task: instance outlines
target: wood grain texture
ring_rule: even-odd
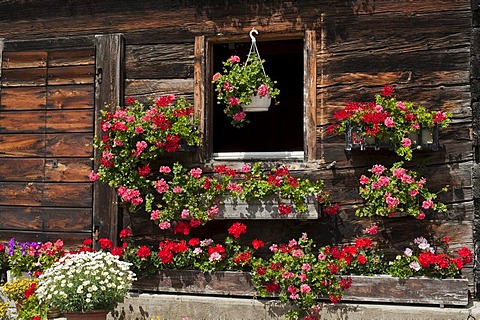
[[[125,60],[126,66],[126,78],[146,79],[153,78],[158,78],[162,79],[169,78],[193,78],[194,47],[193,43],[187,43],[185,44],[170,44],[148,45],[138,46],[136,45],[126,46]]]
[[[95,71],[93,65],[84,65],[80,66],[53,67],[48,68],[48,85],[60,85],[89,84],[93,84],[94,80]]]
[[[12,207],[0,206],[0,213],[3,218],[0,222],[0,230],[11,229],[11,230],[38,231],[42,232],[55,231],[86,231],[90,230],[92,221],[92,213],[91,209],[64,208],[46,207]]]
[[[95,51],[92,47],[91,49],[57,50],[48,52],[48,57],[47,66],[51,67],[79,65],[94,65],[95,61]]]
[[[45,111],[16,112],[5,111],[0,114],[0,133],[37,133],[45,131],[45,122],[46,118]]]
[[[45,138],[43,134],[31,134],[11,135],[7,135],[5,134],[0,137],[0,156],[5,157],[41,157],[45,156]]]
[[[124,95],[122,83],[123,84],[124,67],[123,69],[124,37],[120,34],[111,34],[109,35],[100,35],[95,37],[96,53],[96,66],[97,76],[95,84],[95,119],[100,119],[101,115],[101,110],[121,104]],[[105,237],[111,239],[115,244],[117,239],[117,233],[122,220],[119,216],[117,205],[117,195],[114,189],[105,184],[95,183],[93,193],[94,197],[93,208],[93,224],[99,228],[99,237]],[[99,151],[95,149],[94,158],[94,168],[98,168],[101,155]],[[102,135],[100,121],[96,120],[94,133],[96,137]]]
[[[79,132],[87,132],[93,134],[94,120],[94,109],[88,110],[50,110],[46,112],[46,119],[45,128],[46,132],[66,132],[70,133]]]
[[[27,69],[7,69],[3,70],[2,75],[2,87],[10,87],[33,86],[45,86],[46,82],[47,68],[29,68]]]
[[[30,51],[28,52],[4,52],[3,57],[2,68],[5,69],[28,68],[46,67],[47,61],[47,51]]]
[[[92,85],[74,85],[70,86],[68,85],[66,86],[48,86],[47,88],[46,105],[48,109],[93,109],[94,105],[94,89]]]
[[[150,98],[156,97],[172,93],[179,97],[183,97],[192,102],[193,100],[193,93],[194,79],[145,79],[143,80],[127,79],[125,85],[125,96],[131,97],[144,102],[148,102]]]
[[[468,283],[467,279],[446,279],[442,280],[420,277],[402,280],[389,276],[357,276],[353,275],[351,288],[345,291],[342,301],[360,301],[419,304],[438,305],[442,306],[449,305],[466,306],[469,302]],[[189,293],[212,295],[254,296],[256,292],[249,273],[223,271],[207,273],[189,270],[162,270],[155,275],[137,280],[134,284],[134,290],[145,291]]]
[[[63,208],[47,207],[10,207],[0,206],[0,213],[3,218],[0,222],[0,230],[11,229],[11,230],[36,231],[46,232],[51,231],[88,231],[91,227],[92,214],[91,209]]]
[[[45,109],[46,101],[46,93],[44,87],[26,87],[10,88],[6,87],[1,89],[0,94],[0,110],[10,111],[31,110],[41,110]]]
[[[48,157],[93,157],[93,148],[92,144],[93,134],[91,133],[59,133],[57,134],[46,134],[46,148],[45,152]]]
[[[79,208],[91,208],[93,201],[92,197],[93,189],[93,185],[90,183],[45,183],[44,188],[44,195],[42,203],[43,206],[55,206]]]
[[[92,183],[59,183],[21,182],[0,182],[0,186],[2,189],[2,193],[0,196],[0,205],[19,206],[56,206],[78,208],[91,208],[92,202]]]
[[[90,182],[88,177],[92,169],[92,160],[89,158],[58,158],[54,159],[45,159],[45,181],[58,182]]]
[[[36,159],[22,158],[5,158],[1,157],[0,160],[0,181],[21,181],[25,182],[34,181],[44,181],[44,174],[45,160],[40,158]]]

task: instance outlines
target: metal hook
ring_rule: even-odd
[[[258,32],[255,28],[251,28],[253,29],[249,32],[249,35],[251,39],[252,43],[256,43],[256,39],[253,35],[253,33],[257,34],[258,36]]]

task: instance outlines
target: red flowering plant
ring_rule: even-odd
[[[151,186],[151,182],[154,177],[152,166],[158,158],[166,153],[178,151],[181,145],[195,146],[200,144],[200,134],[197,128],[198,121],[193,118],[193,107],[184,99],[176,100],[175,96],[171,94],[157,98],[150,106],[146,106],[138,101],[128,97],[124,106],[118,106],[112,111],[102,111],[102,117],[101,128],[104,133],[103,137],[95,137],[93,146],[101,152],[100,165],[97,172],[92,171],[90,175],[90,181],[99,180],[118,190],[118,194],[122,201],[130,205],[132,210],[144,203],[152,200],[154,190]]]
[[[457,277],[461,275],[461,271],[464,266],[473,262],[473,255],[470,249],[463,247],[459,249],[456,253],[449,252],[448,245],[449,238],[443,238],[443,246],[436,248],[430,244],[424,237],[417,237],[413,242],[410,247],[405,248],[403,254],[396,256],[395,260],[389,262],[387,273],[399,278],[407,278],[415,276],[425,276],[433,278],[440,278]]]
[[[449,124],[449,119],[452,113],[446,113],[442,111],[428,111],[425,107],[417,106],[410,102],[403,101],[395,99],[393,86],[385,86],[380,94],[376,96],[374,101],[368,102],[347,102],[345,107],[334,114],[334,119],[338,121],[326,129],[328,133],[348,132],[350,127],[352,129],[350,138],[354,144],[358,144],[370,138],[389,139],[393,145],[396,153],[407,160],[411,160],[413,149],[418,149],[422,147],[416,144],[412,136],[422,128],[432,128],[436,125],[446,128]]]
[[[240,244],[240,236],[246,233],[246,225],[236,222],[229,227],[228,232],[231,235],[226,237],[223,243],[217,242],[211,239],[207,239],[191,238],[187,240],[178,240],[174,241],[170,240],[162,241],[159,245],[158,256],[161,262],[158,268],[169,269],[189,269],[205,271],[238,270],[249,271],[254,260],[254,253],[259,249],[263,247],[264,243],[260,240],[254,239],[251,245]]]
[[[327,261],[341,263],[341,273],[344,274],[367,275],[381,274],[385,271],[387,263],[383,252],[376,247],[370,238],[363,237],[355,239],[355,244],[338,247],[327,246],[320,249],[319,259],[325,260]]]
[[[188,235],[192,227],[196,227],[204,224],[213,218],[219,211],[219,205],[226,199],[247,201],[255,199],[275,198],[278,203],[278,210],[280,214],[301,213],[308,211],[307,203],[309,199],[322,203],[328,203],[328,195],[323,190],[324,184],[322,180],[314,181],[293,177],[285,166],[281,166],[266,169],[260,161],[252,165],[244,164],[238,171],[224,165],[216,166],[213,174],[203,174],[201,167],[188,169],[177,163],[171,168],[167,166],[160,167],[161,176],[157,180],[152,182],[157,192],[156,199],[157,208],[151,211],[151,219],[163,230],[173,228],[174,233]],[[334,207],[332,212],[337,212],[338,208]]]
[[[301,316],[305,316],[305,319],[317,319],[320,306],[318,299],[328,297],[333,304],[339,302],[345,290],[349,288],[351,281],[348,277],[339,276],[343,263],[339,260],[329,260],[324,258],[324,254],[318,252],[312,240],[304,233],[299,240],[291,239],[288,244],[272,245],[269,249],[274,253],[270,259],[257,259],[254,264],[254,269],[252,273],[252,280],[259,296],[265,297],[273,294],[278,296],[281,301],[295,307],[287,313],[286,319],[297,319]]]
[[[241,106],[251,104],[253,96],[259,95],[260,99],[275,98],[280,92],[277,88],[273,88],[276,82],[271,80],[265,73],[263,67],[264,60],[261,60],[257,54],[251,52],[245,62],[241,64],[240,57],[236,56],[231,56],[228,60],[223,62],[223,74],[218,72],[214,74],[212,81],[216,87],[218,104],[225,104],[224,113],[232,119],[231,123],[234,127],[241,128],[247,122],[246,115]]]
[[[420,219],[424,219],[427,211],[432,211],[442,213],[446,212],[447,208],[445,204],[433,201],[437,198],[437,194],[429,191],[426,186],[427,182],[425,178],[418,178],[416,172],[402,167],[403,162],[396,162],[390,169],[378,164],[369,169],[371,173],[370,177],[363,175],[360,178],[360,183],[359,194],[365,201],[364,206],[356,209],[356,215],[362,217],[366,216],[370,217],[375,215],[387,217],[392,217],[396,215],[409,215]],[[440,191],[447,191],[446,187]]]

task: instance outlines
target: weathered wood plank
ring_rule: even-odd
[[[167,94],[174,94],[180,97],[183,97],[188,100],[193,102],[193,93],[194,79],[167,79],[155,80],[151,79],[147,80],[138,80],[128,79],[126,82],[125,91],[125,95],[146,102],[149,98],[156,97]]]
[[[184,44],[167,44],[151,45],[135,46],[137,45],[126,46],[125,60],[126,66],[126,78],[146,79],[151,78],[189,78],[193,77],[194,47],[194,43],[186,43]]]
[[[44,132],[45,128],[45,111],[15,112],[5,111],[0,114],[0,133],[18,133],[22,132],[33,133],[39,133]]]
[[[46,183],[44,186],[44,196],[42,200],[42,206],[56,206],[80,208],[91,208],[93,203],[92,195],[93,189],[92,183]]]
[[[39,87],[20,87],[16,88],[1,88],[0,99],[1,103],[0,110],[42,110],[45,108],[46,100],[46,95],[45,88]]]
[[[46,134],[46,142],[45,151],[47,156],[52,157],[89,157],[93,156],[93,148],[92,144],[93,134],[91,133],[59,133],[55,134]]]
[[[93,132],[93,110],[50,110],[48,111],[12,112],[8,111],[0,113],[0,133],[8,133],[27,132],[32,133],[39,132]]]
[[[107,106],[113,107],[120,104],[124,96],[123,91],[123,78],[124,72],[123,67],[124,39],[122,34],[111,34],[109,35],[98,35],[95,37],[96,55],[96,65],[98,76],[95,83],[95,128],[94,132],[95,136],[101,136],[102,133],[99,119],[101,116],[101,110]],[[94,225],[99,227],[99,236],[108,238],[115,242],[117,238],[117,231],[122,224],[116,203],[117,195],[114,189],[105,184],[95,183],[93,191],[94,198],[93,207],[93,220]],[[101,155],[96,149],[94,152],[94,168],[98,168]]]
[[[22,181],[27,182],[32,181],[43,181],[44,177],[44,171],[45,161],[44,159],[6,158],[0,158],[0,181]]]
[[[94,113],[93,108],[89,110],[48,110],[46,113],[46,121],[45,126],[46,132],[67,132],[71,133],[76,132],[93,132],[94,117]]]
[[[48,52],[48,66],[51,67],[67,66],[76,65],[93,65],[95,62],[95,51],[92,47],[92,49],[86,49],[78,50],[80,49],[64,50],[57,50]]]
[[[62,158],[58,159],[45,159],[45,181],[58,182],[88,182],[89,180],[88,176],[92,169],[92,160],[88,159],[81,159]]]
[[[0,214],[3,218],[0,222],[0,229],[39,231],[47,232],[50,231],[68,231],[72,232],[79,231],[87,231],[91,230],[92,220],[92,213],[91,209],[66,208],[38,207],[8,207],[0,206]]]
[[[3,61],[2,68],[5,69],[32,68],[41,67],[46,67],[47,61],[47,51],[28,51],[26,52],[5,52],[3,56]]]
[[[46,105],[48,109],[89,109],[94,107],[94,89],[92,85],[75,85],[73,86],[48,86],[47,89]]]
[[[361,301],[399,303],[443,305],[453,305],[466,306],[469,302],[468,283],[467,279],[432,279],[424,277],[419,277],[403,280],[386,275],[374,276],[359,276],[353,275],[351,288],[346,290],[343,297],[342,301]],[[178,292],[213,295],[252,296],[256,293],[249,273],[243,272],[222,271],[207,273],[189,270],[162,270],[155,275],[137,280],[134,284],[134,290],[145,291],[170,292]]]
[[[7,42],[6,40],[5,49],[6,51],[15,52],[22,51],[45,50],[58,50],[59,48],[66,49],[91,49],[94,45],[94,37],[90,35],[80,36],[66,36],[63,34],[56,36],[58,37],[46,38],[45,34],[40,37],[33,38],[27,37],[27,39],[19,40],[13,40],[10,38]]]
[[[5,134],[0,137],[0,155],[3,157],[41,157],[45,156],[45,138],[43,134]]]
[[[27,69],[5,69],[2,74],[2,87],[10,87],[33,86],[43,86],[46,84],[46,80],[47,68],[31,68]]]
[[[78,208],[91,208],[92,202],[92,183],[66,183],[14,182],[0,182],[0,186],[2,190],[0,197],[0,205],[21,206],[56,206]]]
[[[227,295],[252,296],[255,292],[251,280],[250,274],[243,272],[236,272],[226,271],[222,272],[202,273],[197,271],[185,270],[162,270],[152,276],[138,279],[134,284],[134,290],[147,291],[170,292],[178,292],[202,294]]]
[[[317,70],[316,65],[317,65],[316,61],[317,43],[315,30],[307,30],[306,33],[304,43],[304,108],[305,109],[304,116],[304,142],[306,153],[306,159],[313,162],[316,158],[316,131],[317,119],[316,114],[317,110],[316,95]]]
[[[7,182],[0,182],[0,187],[2,191],[0,194],[0,205],[32,206],[42,206],[42,197],[44,185],[43,183],[35,183],[31,182],[27,183]]]
[[[56,85],[89,84],[93,84],[94,78],[95,73],[93,65],[83,65],[79,66],[55,67],[48,68],[48,85]]]
[[[380,276],[352,276],[352,285],[345,293],[342,299],[344,301],[359,301],[378,302],[397,303],[420,304],[438,305],[442,307],[445,305],[467,306],[469,302],[468,280],[464,279],[434,279],[423,277],[419,277],[403,280],[385,275]]]

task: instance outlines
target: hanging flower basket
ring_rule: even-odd
[[[251,103],[247,104],[242,104],[242,108],[244,112],[263,112],[268,111],[269,108],[271,103],[271,97],[269,96],[262,96],[258,94],[251,97]]]
[[[250,33],[252,44],[246,60],[242,64],[240,57],[235,55],[223,62],[223,73],[216,72],[212,79],[217,95],[217,103],[224,106],[224,112],[228,117],[232,119],[231,123],[234,127],[241,128],[249,121],[246,118],[246,112],[263,112],[268,111],[271,101],[281,92],[274,87],[276,83],[266,73],[263,66],[264,61],[260,57],[255,38],[251,33],[258,33],[254,28]]]

